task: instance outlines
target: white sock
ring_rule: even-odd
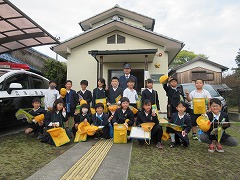
[[[170,137],[171,137],[171,141],[174,142],[175,142],[175,133],[169,133]]]

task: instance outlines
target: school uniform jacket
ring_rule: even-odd
[[[152,116],[152,112],[150,112],[147,116],[145,112],[146,111],[140,111],[139,113],[138,111],[136,125],[138,126],[143,123],[150,122],[154,122],[156,126],[157,124],[158,126],[159,122],[157,115],[156,116]]]
[[[166,93],[168,97],[168,105],[169,103],[172,107],[176,108],[178,103],[180,100],[180,94],[183,98],[184,97],[182,91],[178,88],[174,89],[170,86],[166,84],[164,84],[163,87],[166,92]]]
[[[127,87],[127,83],[128,77],[127,79],[125,75],[121,76],[120,75],[119,81],[119,85],[121,88],[126,89]],[[136,91],[137,87],[137,78],[134,76],[130,74],[130,77],[128,78],[133,78],[135,81],[134,88]]]
[[[214,116],[212,112],[207,112],[207,115],[210,121],[211,123],[212,121],[210,128],[206,133],[210,136],[211,136],[210,134],[213,129],[213,128],[217,128],[218,126],[218,121],[216,118],[213,122]],[[219,118],[219,122],[220,122],[224,121],[222,120],[225,119],[225,122],[229,122],[228,114],[222,111],[221,110]],[[227,134],[226,134],[224,130],[222,137],[222,140],[224,140],[228,138],[229,137],[231,136]],[[230,127],[230,123],[229,123],[224,127],[222,128],[224,129],[228,129],[226,128]]]
[[[110,87],[108,90],[107,94],[108,96],[107,103],[108,101],[111,105],[112,104],[116,103],[115,99],[120,95],[123,96],[123,91],[124,89],[120,88],[122,87],[118,87],[114,92],[113,87]]]
[[[114,116],[112,120],[112,123],[116,123],[115,122],[119,124],[124,124],[126,119],[129,119],[128,125],[131,126],[134,124],[134,115],[132,111],[131,112],[130,108],[127,108],[125,112],[123,114],[122,108],[118,108],[114,114]]]
[[[84,115],[80,113],[76,115],[74,115],[74,119],[75,125],[77,123],[78,124],[84,121],[85,117],[86,118],[90,125],[91,123],[92,125],[92,115],[93,114],[89,113],[85,115]]]
[[[77,94],[75,90],[70,89],[69,93],[67,93],[65,97],[64,96],[63,100],[65,103],[66,106],[66,103],[70,103],[70,107],[71,109],[75,109],[79,101],[78,95]]]
[[[29,114],[35,117],[36,116],[40,115],[41,114],[45,114],[46,113],[46,109],[45,111],[44,109],[40,107],[38,110],[34,111],[33,109],[28,112]]]
[[[105,98],[107,97],[106,92],[106,90],[104,89],[100,90],[99,88],[95,88],[93,91],[92,101],[92,105],[94,108],[96,103],[95,102],[96,99],[100,99]]]
[[[68,121],[67,120],[66,115],[64,118],[62,111],[57,112],[59,113],[56,112],[50,111],[46,113],[44,120],[44,125],[47,127],[52,121],[52,123],[55,122],[59,122],[59,126],[62,127],[64,126],[63,123],[64,122]]]
[[[91,91],[87,90],[86,90],[84,94],[81,90],[76,93],[79,94],[83,97],[83,99],[87,101],[87,102],[89,105],[92,101],[92,95]]]
[[[170,120],[169,121],[170,123],[175,124],[182,127],[185,132],[188,133],[189,133],[192,127],[191,122],[191,120],[188,114],[186,114],[183,116],[184,117],[180,119],[178,115],[178,113],[173,113]]]
[[[102,114],[101,118],[97,117],[96,113],[92,115],[92,119],[93,125],[98,126],[105,126],[109,124],[108,117],[108,115],[104,113]]]
[[[145,99],[146,99],[150,100],[152,104],[156,104],[158,110],[160,110],[158,95],[157,91],[154,90],[153,89],[151,93],[148,89],[146,89],[142,91],[142,101],[143,103]]]

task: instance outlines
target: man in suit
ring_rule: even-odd
[[[134,88],[136,91],[137,87],[137,78],[134,76],[130,74],[131,70],[131,68],[130,64],[124,64],[123,71],[124,71],[124,75],[119,78],[120,87],[124,89],[128,88],[127,87],[127,81],[130,77],[134,79],[135,83]]]

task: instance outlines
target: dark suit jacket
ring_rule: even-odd
[[[175,124],[181,126],[185,132],[189,133],[192,127],[191,122],[191,120],[188,114],[186,114],[183,116],[184,117],[180,119],[178,115],[178,113],[173,113],[169,122],[173,124]]]
[[[61,127],[62,127],[65,125],[62,123],[67,121],[67,118],[62,115],[62,111],[59,111],[58,115],[56,112],[54,112],[50,111],[46,113],[45,116],[44,120],[44,124],[46,127],[52,122],[59,122],[60,126]]]
[[[180,94],[183,98],[184,97],[183,94],[183,93],[178,87],[176,90],[171,88],[171,86],[169,86],[166,84],[164,84],[163,87],[166,92],[166,93],[168,97],[168,105],[169,103],[172,107],[176,108],[177,105],[180,100]]]
[[[100,90],[99,88],[95,88],[93,91],[92,103],[92,107],[96,108],[95,107],[95,100],[98,99],[106,98],[107,96],[106,90],[104,89]]]
[[[128,125],[131,126],[134,124],[134,115],[132,111],[128,107],[124,114],[122,111],[122,108],[118,108],[114,114],[114,116],[112,120],[112,123],[118,122],[116,123],[120,124],[124,124],[126,119],[129,119]]]
[[[218,120],[216,120],[212,123],[211,124],[210,129],[206,132],[210,137],[210,139],[215,139],[215,136],[211,135],[210,134],[213,129],[213,127],[216,128],[218,127]],[[220,122],[224,121],[222,120],[225,119],[225,122],[229,122],[228,114],[222,111],[221,112],[219,119],[219,123]],[[214,117],[213,113],[211,112],[207,112],[208,117],[211,122],[213,121]],[[228,138],[230,136],[224,132],[226,131],[224,131],[222,136],[222,140],[224,140]],[[228,125],[227,123],[227,127],[226,125],[223,129],[228,129],[226,128],[230,127],[230,122]]]
[[[152,89],[152,93],[147,89],[145,89],[142,93],[142,101],[143,103],[145,99],[146,99],[150,100],[152,104],[156,104],[158,110],[160,110],[158,95],[157,91],[153,90]]]
[[[156,126],[157,125],[159,124],[159,121],[157,115],[156,116],[152,116],[152,113],[149,113],[146,117],[146,115],[144,111],[140,111],[139,113],[138,111],[136,124],[137,126],[143,123],[150,122],[154,122]]]
[[[115,100],[120,94],[122,97],[123,93],[123,89],[120,87],[117,88],[115,92],[111,86],[108,90],[107,95],[108,93],[108,97],[107,102],[111,103],[112,104],[117,102]]]
[[[81,90],[76,93],[79,94],[83,97],[83,99],[87,101],[87,102],[89,105],[92,101],[92,95],[91,91],[87,90],[86,90],[84,94],[83,94]]]
[[[65,103],[65,105],[70,102],[70,107],[71,109],[75,109],[79,101],[78,95],[77,95],[75,90],[70,89],[70,92],[66,94],[66,95],[63,99],[63,100]]]
[[[127,87],[127,77],[126,79],[125,75],[121,76],[119,79],[119,84],[120,82],[119,86],[124,89],[128,88]],[[134,76],[130,74],[130,78],[133,78],[135,81],[134,89],[136,90],[137,88],[137,78]]]
[[[104,113],[103,114],[101,118],[98,118],[96,115],[96,113],[92,115],[92,117],[93,125],[98,126],[105,126],[109,124],[108,117],[108,115]]]

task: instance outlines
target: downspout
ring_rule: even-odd
[[[96,56],[98,56],[96,54],[92,54],[92,55],[97,62],[97,79],[99,79],[99,61]]]

